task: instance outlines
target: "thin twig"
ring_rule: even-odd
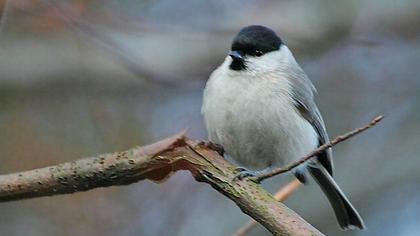
[[[10,9],[10,5],[9,0],[5,0],[3,6],[3,10],[0,17],[0,34],[2,33],[5,26],[6,18],[8,17]]]
[[[260,181],[273,176],[279,174],[289,171],[294,168],[317,155],[323,151],[351,137],[370,128],[375,125],[382,120],[383,116],[382,115],[375,118],[368,124],[362,127],[349,132],[343,135],[337,137],[332,141],[321,146],[310,153],[306,156],[291,164],[285,167],[275,169],[268,174],[264,175],[258,176],[258,180]],[[280,189],[274,196],[278,201],[283,201],[287,199],[296,189],[300,187],[301,183],[296,179],[287,185]],[[244,236],[248,234],[257,224],[257,222],[253,220],[250,220],[233,234],[233,236]]]
[[[274,196],[275,199],[282,202],[288,199],[301,185],[300,181],[296,179],[295,179],[288,183],[288,184],[277,191]],[[249,221],[235,232],[232,236],[243,236],[247,235],[250,231],[258,225],[256,221],[251,219],[250,221]]]
[[[198,75],[177,75],[174,73],[164,73],[160,71],[153,71],[142,65],[137,56],[133,54],[133,52],[124,47],[107,34],[100,31],[97,26],[75,15],[59,6],[58,4],[53,1],[47,1],[43,4],[56,10],[59,11],[61,19],[65,21],[68,27],[73,31],[79,34],[111,54],[111,56],[114,56],[117,62],[135,75],[144,80],[157,83],[166,86],[179,86],[186,82],[190,83],[195,82],[201,83],[200,76],[203,78],[204,74]]]
[[[343,135],[338,136],[331,141],[322,145],[307,155],[300,159],[284,167],[276,168],[266,173],[257,176],[252,178],[255,182],[260,182],[266,179],[282,173],[287,172],[321,153],[327,149],[356,135],[372,127],[382,120],[384,116],[382,115],[376,117],[368,124],[362,127],[353,130]]]

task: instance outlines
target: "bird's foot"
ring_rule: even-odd
[[[220,156],[224,156],[225,151],[224,150],[223,146],[219,144],[214,143],[209,141],[201,141],[200,144],[204,146],[217,152]]]
[[[254,182],[259,183],[259,182],[256,177],[261,173],[261,171],[257,171],[249,170],[243,167],[237,167],[235,170],[236,174],[237,173],[233,179],[233,181],[240,180],[248,179]]]

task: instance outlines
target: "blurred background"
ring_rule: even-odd
[[[296,1],[240,0],[222,1],[208,0],[104,1],[0,0],[1,19],[0,26],[0,174],[30,169],[151,143],[189,127],[189,137],[205,138],[206,134],[200,113],[202,91],[209,74],[225,57],[233,37],[242,27],[251,24],[262,24],[273,28],[288,45],[319,91],[317,99],[331,138],[363,124],[383,112],[387,118],[378,126],[334,148],[337,181],[365,219],[367,231],[340,231],[327,200],[314,183],[300,189],[285,203],[327,235],[418,235],[420,231],[420,147],[420,0]],[[146,181],[127,186],[93,190],[88,192],[0,204],[0,235],[146,235],[230,235],[249,219],[232,202],[204,184],[195,182],[187,172],[180,172],[161,185]],[[273,192],[292,179],[290,173],[272,179],[263,185]],[[249,235],[270,235],[264,228],[258,227]]]

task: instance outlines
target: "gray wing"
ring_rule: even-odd
[[[307,77],[303,70],[299,68],[295,73],[291,73],[292,77],[291,79],[292,81],[292,95],[295,105],[297,109],[300,113],[314,128],[318,134],[319,140],[319,146],[324,144],[329,141],[324,122],[316,104],[314,100],[314,93],[316,93],[316,90],[311,81]],[[331,175],[332,177],[333,171],[332,152],[330,148],[324,152],[317,157],[318,161],[322,164]]]

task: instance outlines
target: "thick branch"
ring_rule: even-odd
[[[140,180],[149,179],[157,181],[164,179],[177,170],[189,170],[198,181],[205,182],[235,202],[243,212],[247,214],[257,221],[275,235],[323,235],[319,231],[305,221],[294,212],[274,199],[272,195],[267,192],[252,180],[232,181],[236,175],[235,167],[222,158],[218,153],[204,146],[189,140],[181,134],[148,146],[135,148],[124,152],[108,154],[29,171],[0,176],[0,201],[8,201],[84,191],[98,187],[104,187],[114,185],[126,185]]]
[[[295,179],[288,184],[280,189],[274,194],[274,198],[278,201],[282,202],[286,200],[302,185],[299,180]],[[254,220],[250,219],[252,220],[249,221],[235,232],[232,236],[243,236],[247,235],[250,231],[256,227],[258,223]]]
[[[208,183],[215,189],[235,202],[243,212],[247,214],[260,223],[275,235],[322,235],[319,231],[305,221],[294,212],[279,202],[270,194],[261,188],[254,180],[249,178],[241,181],[233,181],[237,174],[234,166],[226,161],[215,151],[185,138],[183,133],[148,146],[135,148],[122,152],[102,155],[29,171],[4,175],[0,175],[0,202],[84,191],[99,187],[104,187],[114,185],[124,185],[146,179],[157,181],[163,180],[168,177],[174,172],[180,170],[189,170],[196,180]],[[267,175],[260,176],[260,180],[288,171],[316,155],[320,152],[371,127],[380,121],[383,116],[379,116],[369,124],[337,138],[315,150],[300,160],[284,168],[277,169]]]

